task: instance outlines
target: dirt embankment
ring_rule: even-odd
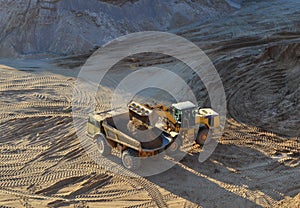
[[[2,0],[0,10],[0,24],[1,28],[0,35],[0,57],[10,57],[24,55],[48,54],[48,56],[55,55],[66,55],[87,53],[95,48],[100,46],[115,38],[129,33],[148,30],[159,30],[164,31],[197,22],[201,22],[223,16],[234,11],[234,7],[230,6],[227,2],[214,0],[209,2],[204,0],[198,1],[153,0],[153,1],[142,0],[134,1],[121,0],[115,1],[107,1],[91,0],[87,1],[75,0]]]

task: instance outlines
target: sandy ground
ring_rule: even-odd
[[[169,161],[177,164],[171,169],[158,175],[145,178],[140,177],[130,178],[112,173],[102,168],[87,156],[78,141],[72,124],[71,111],[71,94],[73,78],[47,73],[35,73],[21,71],[1,65],[1,79],[1,98],[1,175],[0,204],[10,207],[28,207],[51,206],[55,207],[72,206],[107,207],[129,207],[137,205],[144,207],[161,207],[165,205],[169,207],[195,207],[199,205],[203,207],[253,207],[260,206],[264,207],[273,206],[280,200],[287,196],[295,196],[299,191],[299,142],[265,131],[253,126],[242,124],[233,119],[227,120],[227,127],[222,141],[208,161],[202,163],[198,163],[199,148],[195,148],[180,162],[174,162],[171,158],[165,157]],[[123,169],[117,157],[113,155],[109,160],[102,161],[104,166],[114,164],[123,172]]]
[[[300,37],[293,21],[299,14],[292,9],[286,10],[281,4],[275,4],[270,9],[262,6],[256,11],[266,15],[264,22],[250,15],[248,10],[241,11],[237,18],[233,17],[223,21],[211,24],[184,28],[177,32],[200,45],[215,63],[225,87],[228,103],[228,117],[224,134],[217,148],[209,159],[203,163],[198,162],[199,147],[193,148],[183,160],[178,162],[167,156],[163,159],[167,162],[176,164],[173,168],[161,174],[149,177],[141,177],[124,169],[120,164],[117,154],[106,159],[100,159],[102,166],[110,166],[116,170],[126,172],[129,176],[119,175],[105,169],[88,157],[78,141],[72,122],[72,96],[73,90],[80,94],[80,89],[73,85],[78,71],[76,59],[61,60],[58,67],[48,60],[21,60],[17,61],[3,60],[0,69],[0,170],[0,205],[7,207],[191,207],[299,207],[300,176],[299,105],[299,75],[299,64],[298,60]],[[111,104],[103,99],[109,97],[110,89],[102,85],[96,109],[103,110],[109,108]],[[146,60],[146,65],[171,64],[167,57]],[[124,61],[117,72],[112,74],[112,79],[118,79],[132,63]],[[278,12],[281,8],[289,18],[275,23],[271,12]],[[91,99],[90,95],[82,94],[82,100],[76,104],[81,108],[88,108]],[[256,34],[240,32],[239,28],[246,22],[255,28]],[[223,24],[223,34],[216,29]],[[199,97],[205,99],[205,94],[200,93]],[[197,84],[196,89],[202,89]]]

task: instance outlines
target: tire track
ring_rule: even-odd
[[[0,115],[0,123],[2,123],[6,122],[10,120],[23,119],[28,118],[32,118],[49,117],[73,117],[86,118],[86,115],[84,114],[71,112],[69,113],[64,113],[52,111],[44,111],[46,112],[42,112],[27,114],[9,115],[10,114]]]
[[[200,173],[193,169],[188,167],[181,163],[176,161],[172,158],[168,156],[165,156],[166,159],[183,168],[184,169],[197,176],[204,178],[209,181],[220,186],[221,187],[235,194],[251,201],[263,207],[270,207],[275,204],[276,204],[276,201],[272,198],[264,193],[258,190],[252,190],[247,188],[247,187],[236,185],[231,184],[219,181],[219,180],[210,177],[204,174]]]
[[[114,162],[112,166],[112,162],[107,159],[98,155],[95,145],[92,145],[91,140],[87,139],[82,144],[84,147],[91,154],[89,154],[93,159],[95,161],[105,169],[111,171],[116,179],[119,179],[125,181],[134,187],[137,186],[135,185],[141,186],[147,191],[149,195],[155,202],[158,207],[167,207],[165,200],[164,200],[162,195],[155,185],[146,179],[134,173],[115,163]]]
[[[29,108],[50,108],[55,108],[62,107],[60,108],[72,107],[72,103],[70,102],[57,102],[51,101],[53,102],[28,102],[24,103],[10,104],[5,106],[1,106],[0,109],[1,110],[8,110],[12,111],[17,110]],[[82,103],[76,103],[76,107],[86,108],[89,107],[88,104]]]
[[[225,133],[228,134],[225,139],[221,139],[220,144],[231,144],[250,147],[250,148],[255,149],[264,153],[270,156],[289,154],[290,156],[278,160],[278,161],[287,165],[291,165],[294,167],[299,165],[300,158],[299,154],[300,150],[300,143],[299,139],[295,138],[288,139],[279,136],[274,133],[264,131],[256,127],[252,127],[248,125],[241,124],[232,119],[229,119],[228,122],[229,123],[228,128]],[[291,161],[291,164],[286,163]]]

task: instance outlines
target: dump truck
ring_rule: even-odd
[[[111,154],[112,148],[116,148],[122,153],[122,162],[125,167],[132,170],[138,169],[141,163],[141,159],[144,157],[157,156],[166,149],[174,142],[174,138],[167,132],[155,127],[139,128],[135,128],[135,125],[129,120],[129,112],[120,112],[113,110],[110,111],[100,112],[89,114],[87,125],[87,135],[96,142],[97,148],[101,155],[105,156]]]
[[[147,126],[154,126],[163,130],[167,132],[175,138],[175,142],[170,146],[169,150],[176,152],[184,143],[193,143],[195,142],[202,145],[207,141],[209,130],[212,139],[216,139],[220,137],[221,133],[220,122],[219,114],[210,108],[202,108],[198,107],[190,101],[186,101],[172,104],[170,108],[161,104],[155,105],[143,104],[133,100],[128,104],[130,120],[134,121],[135,123],[140,122]]]

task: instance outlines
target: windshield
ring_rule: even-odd
[[[181,122],[182,111],[179,110],[175,108],[173,110],[173,114],[175,119],[177,122]]]

